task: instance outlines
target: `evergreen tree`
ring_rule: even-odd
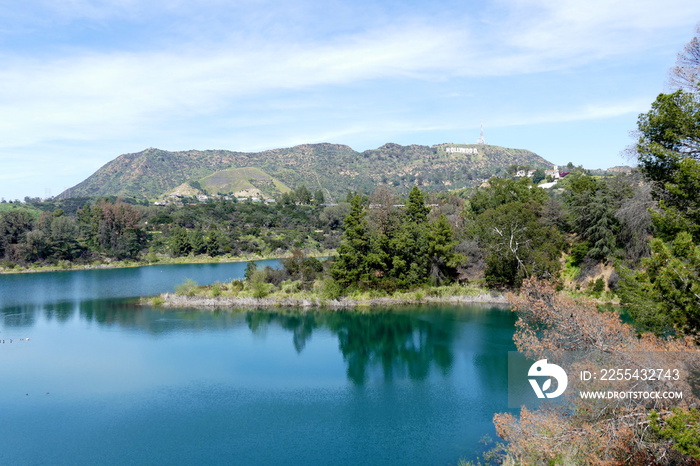
[[[190,238],[187,232],[187,230],[181,227],[175,227],[172,231],[170,235],[169,244],[172,255],[176,257],[187,255],[193,250],[190,244]]]
[[[455,252],[455,247],[458,242],[454,238],[454,231],[446,216],[443,214],[434,221],[429,224],[427,251],[430,262],[430,280],[435,284],[450,280],[454,275],[456,267],[463,258]]]
[[[690,231],[695,241],[700,241],[700,199],[697,195],[700,184],[700,93],[692,93],[679,90],[671,94],[660,94],[652,105],[652,109],[647,113],[639,116],[638,125],[640,135],[636,148],[641,171],[654,187],[653,194],[658,201],[661,212],[653,216],[656,227],[666,240],[672,239],[679,231]]]
[[[331,275],[341,286],[346,287],[353,285],[366,284],[372,281],[370,264],[373,253],[371,245],[371,239],[366,218],[366,212],[360,196],[356,195],[351,200],[351,209],[344,221],[344,231],[338,251],[338,255],[335,259],[331,271]]]
[[[206,245],[203,232],[199,228],[192,231],[188,234],[188,240],[191,252],[196,255],[206,253]]]
[[[425,199],[421,190],[416,186],[414,186],[409,193],[406,209],[406,217],[408,221],[418,223],[423,223],[427,221],[427,216],[430,210],[430,208],[425,205]]]
[[[652,241],[652,256],[642,261],[647,269],[635,272],[625,268],[620,268],[621,279],[618,285],[618,293],[636,322],[646,329],[661,334],[673,330],[681,334],[700,335],[700,247],[694,243],[689,233],[683,232],[678,234],[673,243],[666,243],[657,238]]]

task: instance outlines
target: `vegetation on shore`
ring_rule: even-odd
[[[520,295],[511,297],[514,312],[518,314],[514,339],[518,350],[533,360],[547,359],[561,364],[566,356],[570,366],[576,364],[581,368],[625,368],[630,374],[653,367],[677,369],[681,375],[676,381],[671,377],[643,381],[638,377],[617,378],[613,385],[570,376],[563,404],[542,403],[537,409],[522,407],[518,417],[509,412],[494,416],[497,433],[507,443],[498,445],[487,456],[496,464],[663,464],[686,465],[696,464],[700,457],[700,427],[697,408],[699,401],[696,376],[700,371],[700,351],[695,334],[673,339],[646,334],[639,338],[637,329],[622,322],[616,313],[601,312],[593,306],[575,302],[559,293],[547,282],[528,278],[524,283]],[[610,390],[612,385],[616,392],[683,392],[682,398],[621,397],[616,399],[579,397],[579,391]]]
[[[288,194],[278,203],[271,205],[248,202],[222,201],[181,206],[151,206],[131,203],[118,199],[81,199],[44,201],[28,199],[21,207],[0,211],[0,272],[14,272],[22,270],[57,270],[75,268],[144,265],[156,263],[209,262],[283,257],[298,247],[313,255],[324,255],[338,246],[345,206],[322,207],[317,199],[307,199],[302,203],[297,196],[309,191],[299,190]]]
[[[677,91],[658,95],[649,112],[639,115],[636,152],[642,177],[633,195],[620,202],[616,211],[605,206],[615,205],[614,184],[600,184],[595,179],[577,178],[565,199],[574,215],[570,223],[580,241],[571,244],[568,266],[583,264],[586,258],[597,260],[609,257],[617,241],[623,239],[628,261],[615,260],[615,278],[608,281],[634,321],[634,326],[623,324],[615,313],[601,313],[592,306],[576,303],[555,292],[551,284],[531,277],[524,280],[520,295],[513,298],[513,310],[519,314],[514,339],[518,350],[534,360],[563,358],[567,355],[582,355],[581,367],[612,368],[628,373],[616,378],[615,393],[682,392],[682,398],[620,396],[608,399],[579,397],[577,391],[584,386],[583,378],[570,377],[564,405],[543,404],[536,409],[522,408],[518,417],[506,412],[493,417],[498,434],[507,443],[496,446],[486,460],[500,464],[623,464],[696,465],[700,460],[700,422],[698,378],[700,369],[700,186],[700,26],[697,35],[680,55],[672,76]],[[659,377],[651,381],[634,376],[635,372],[652,368],[677,370],[680,377]],[[584,389],[609,389],[595,380]]]

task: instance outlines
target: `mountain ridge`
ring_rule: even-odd
[[[312,190],[320,189],[332,199],[343,196],[347,191],[370,192],[379,185],[391,186],[398,192],[408,191],[414,184],[435,191],[473,186],[485,178],[503,173],[513,164],[538,168],[549,168],[552,164],[531,151],[479,144],[457,144],[447,143],[430,146],[387,143],[378,148],[359,152],[344,144],[320,143],[273,149],[258,152],[246,152],[222,150],[201,150],[169,151],[153,148],[134,153],[122,154],[106,164],[80,183],[60,194],[58,198],[109,196],[127,196],[154,199],[174,189],[185,182],[201,179],[222,170],[253,167],[261,170],[292,188],[303,185]]]

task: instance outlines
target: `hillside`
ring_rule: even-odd
[[[485,145],[463,145],[445,144],[433,146],[387,144],[377,149],[358,152],[345,145],[323,143],[303,145],[254,153],[248,153],[219,150],[169,152],[151,148],[138,153],[122,155],[105,165],[84,181],[60,194],[59,198],[87,196],[127,196],[155,198],[173,190],[184,182],[204,179],[218,171],[253,167],[276,179],[282,186],[294,188],[303,184],[312,191],[320,189],[332,200],[342,197],[350,190],[370,193],[379,185],[391,185],[399,193],[404,193],[417,183],[422,189],[436,191],[471,186],[483,179],[503,172],[512,164],[549,168],[552,164],[530,151]],[[219,182],[212,179],[214,186]],[[277,185],[276,190],[284,191]]]
[[[288,186],[260,169],[253,167],[247,167],[243,168],[233,168],[219,171],[198,180],[203,189],[210,193],[232,194],[236,196],[249,197],[270,197],[287,192],[291,190]]]

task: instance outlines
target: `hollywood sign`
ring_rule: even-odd
[[[478,149],[476,148],[472,148],[452,147],[446,147],[445,150],[448,153],[457,153],[470,154],[477,155],[478,153]]]

